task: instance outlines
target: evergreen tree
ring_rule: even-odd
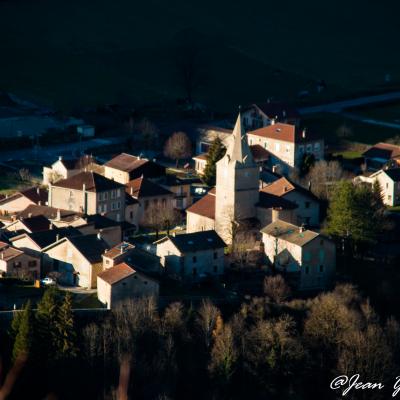
[[[374,242],[381,225],[381,217],[379,214],[381,208],[371,188],[365,185],[354,186],[350,181],[342,181],[336,186],[335,196],[333,197],[328,210],[328,219],[327,232],[340,238],[346,238],[350,237],[356,243],[369,243]]]
[[[225,155],[226,149],[219,137],[216,137],[210,147],[207,156],[206,167],[205,165],[204,173],[202,179],[207,186],[214,186],[216,182],[216,162],[218,161]]]
[[[72,310],[72,299],[70,293],[67,293],[64,298],[64,300],[58,311],[58,319],[56,323],[57,331],[57,342],[56,340],[57,348],[57,358],[65,359],[66,358],[74,358],[77,354],[76,337],[74,324],[74,320]]]
[[[44,293],[42,298],[38,305],[37,315],[38,327],[38,331],[43,354],[53,354],[57,346],[57,324],[58,316],[59,294],[56,287],[49,287]]]
[[[12,330],[16,329],[16,333],[12,355],[14,361],[20,356],[23,355],[30,355],[32,359],[32,352],[34,348],[35,340],[35,320],[30,301],[28,301],[23,309],[16,318],[17,323],[13,321],[13,325]]]

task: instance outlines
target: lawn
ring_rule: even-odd
[[[111,2],[104,0],[61,0],[21,1],[3,0],[0,4],[0,49],[3,61],[0,65],[0,89],[14,92],[69,110],[82,106],[128,101],[137,104],[174,100],[185,95],[181,74],[176,66],[177,57],[188,59],[178,47],[183,43],[191,50],[198,49],[193,60],[195,99],[220,110],[233,111],[239,105],[254,101],[264,101],[271,97],[295,99],[300,91],[308,90],[315,98],[327,98],[364,89],[383,86],[385,74],[390,73],[393,83],[400,81],[400,53],[391,51],[397,46],[398,26],[396,7],[385,7],[373,2],[339,0],[331,2],[289,0],[285,2],[270,2],[250,1],[245,5],[227,0],[192,2],[180,0],[139,2],[130,0]],[[320,95],[316,94],[316,82],[321,78],[327,82],[328,90]]]

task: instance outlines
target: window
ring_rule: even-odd
[[[309,268],[307,265],[305,268],[305,274],[309,274]]]
[[[13,268],[20,268],[22,266],[21,263],[22,262],[14,262],[13,266],[15,267]]]
[[[193,276],[196,276],[197,274],[197,268],[193,268],[192,272]]]
[[[166,203],[167,203],[165,198],[163,198],[162,201],[162,207],[166,208],[164,207],[166,207]]]
[[[320,265],[319,268],[319,272],[322,273],[324,272],[324,268],[323,265]]]
[[[290,146],[288,145],[286,145],[286,152],[289,153],[290,151]]]
[[[133,211],[130,211],[130,218],[132,221],[133,217]]]
[[[116,196],[116,190],[112,190],[111,193],[111,199],[114,199]]]
[[[117,209],[120,209],[121,207],[121,203],[119,200],[117,203]]]
[[[218,272],[218,268],[219,267],[215,266],[213,268],[214,273],[217,273]]]
[[[105,261],[106,265],[109,265],[109,260],[107,258]]]
[[[309,143],[306,147],[306,149],[307,153],[313,152],[312,151],[312,145],[310,144]]]
[[[308,208],[306,209],[310,208],[310,203],[311,202],[307,201],[305,203],[305,208]]]
[[[197,262],[197,257],[195,256],[192,257],[192,262],[195,263]]]
[[[213,257],[215,259],[219,258],[218,257],[218,253],[216,252],[214,252]]]
[[[304,152],[304,145],[300,145],[299,148],[300,155],[301,154],[305,153]]]
[[[390,188],[389,187],[389,184],[387,182],[386,184],[386,189]]]
[[[121,189],[117,189],[117,197],[120,197],[121,195]]]
[[[37,261],[35,260],[31,261],[29,261],[28,264],[29,267],[36,267],[37,263]]]
[[[392,196],[390,195],[388,195],[388,200],[391,201],[392,200]]]
[[[250,144],[251,146],[253,142],[251,138],[250,140]]]
[[[111,210],[115,210],[116,208],[116,203],[114,202],[112,202],[111,206]]]
[[[268,143],[266,140],[264,143],[264,148],[267,149],[268,147]]]
[[[320,143],[315,143],[314,146],[314,150],[315,152],[319,152],[320,150]]]

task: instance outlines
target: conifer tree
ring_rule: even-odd
[[[219,137],[216,137],[210,147],[207,156],[207,160],[202,179],[208,186],[214,186],[216,182],[216,162],[218,161],[225,155],[226,149]]]
[[[14,361],[20,356],[23,355],[29,355],[32,359],[32,353],[34,349],[35,339],[35,320],[30,301],[28,301],[23,309],[20,313],[16,320],[17,322],[13,324],[13,330],[17,328],[14,344],[12,355]]]
[[[72,310],[72,299],[70,293],[67,293],[64,298],[63,302],[58,311],[58,319],[56,324],[57,332],[57,342],[56,340],[57,348],[57,357],[63,359],[70,358],[74,358],[77,354],[76,337],[74,325],[74,320]]]

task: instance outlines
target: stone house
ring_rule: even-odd
[[[224,127],[206,125],[199,128],[199,133],[198,138],[196,142],[196,153],[200,154],[208,152],[209,148],[213,142],[217,137],[226,145],[226,142],[231,135],[232,129]]]
[[[372,146],[362,154],[364,158],[367,170],[376,171],[382,169],[389,161],[394,160],[397,165],[400,155],[400,146],[398,145],[381,142]]]
[[[114,308],[120,304],[138,297],[153,297],[158,299],[159,291],[159,281],[138,270],[133,266],[124,262],[122,262],[99,273],[97,277],[97,295],[100,302],[106,305],[108,309]]]
[[[10,232],[20,231],[24,231],[30,233],[44,231],[49,230],[52,224],[47,218],[42,215],[39,215],[26,218],[20,217],[14,221],[6,225],[4,229]]]
[[[380,183],[382,199],[384,204],[390,206],[395,206],[400,205],[400,168],[394,168],[392,169],[382,169],[374,173],[369,176],[359,176],[353,179],[355,183],[366,183],[372,185],[376,181]]]
[[[279,173],[288,174],[292,169],[300,167],[305,154],[313,154],[316,160],[324,160],[324,141],[315,135],[306,131],[305,129],[301,130],[294,125],[273,122],[272,124],[259,129],[247,132],[247,136],[249,145],[260,145],[270,153],[269,168],[275,168]]]
[[[125,216],[125,189],[123,185],[94,172],[83,171],[71,177],[58,181],[53,184],[49,184],[49,198],[48,202],[50,207],[73,211],[88,215],[100,214],[119,222],[124,220]]]
[[[78,158],[70,159],[64,159],[61,155],[50,167],[46,166],[43,167],[43,185],[47,185],[55,182],[62,179],[67,179],[77,174],[83,170],[89,165],[94,162],[93,156],[86,155]]]
[[[201,231],[215,230],[215,188],[213,188],[203,197],[186,209],[186,232],[191,233]]]
[[[43,189],[39,187],[33,187],[17,192],[0,200],[0,214],[6,215],[13,214],[23,211],[27,207],[34,204],[39,205],[46,205],[48,200],[48,195],[47,190]]]
[[[109,249],[109,245],[102,239],[100,234],[96,235],[82,235],[65,237],[43,249],[44,256],[43,261],[46,265],[46,269],[58,272],[61,275],[59,281],[64,284],[89,288],[96,288],[97,282],[97,276],[103,269],[102,256],[105,251]]]
[[[254,104],[244,108],[242,112],[244,125],[246,130],[252,130],[261,128],[270,125],[274,122],[281,122],[287,124],[299,125],[300,117],[298,111],[292,106],[287,104],[274,102],[269,102]]]
[[[261,188],[261,192],[276,196],[289,201],[297,205],[295,212],[296,218],[292,221],[299,226],[303,224],[316,227],[319,226],[320,218],[320,204],[318,199],[308,190],[284,177],[283,177]]]
[[[224,249],[226,245],[219,235],[213,230],[182,234],[174,236],[167,236],[156,242],[156,253],[160,258],[161,264],[165,269],[166,274],[176,279],[187,281],[197,281],[212,277],[218,277],[224,273]]]
[[[174,208],[174,194],[160,185],[150,180],[143,177],[141,177],[126,183],[126,193],[138,202],[138,206],[136,209],[136,213],[130,221],[132,223],[138,227],[142,225],[146,222],[154,219],[154,213],[171,212]]]
[[[291,284],[295,286],[298,290],[319,290],[329,288],[335,273],[336,263],[336,245],[330,240],[319,233],[279,220],[277,220],[261,230],[264,247],[266,256],[275,269],[285,275]]]
[[[166,189],[174,195],[173,200],[173,208],[179,210],[183,210],[190,206],[193,202],[191,190],[192,183],[196,183],[200,180],[193,178],[181,178],[174,175],[169,174],[165,176],[154,180],[152,180],[156,183]]]
[[[40,278],[40,272],[41,268],[40,257],[12,246],[4,242],[0,242],[0,273],[2,276],[24,278],[36,279]]]
[[[122,184],[126,184],[130,181],[138,178],[142,176],[146,178],[158,178],[166,174],[165,169],[163,166],[145,158],[137,157],[126,153],[122,153],[104,164],[104,176],[109,179],[111,179]]]

